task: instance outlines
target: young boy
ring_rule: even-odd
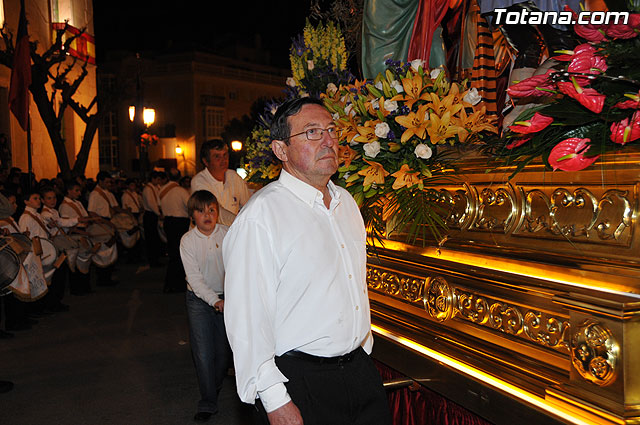
[[[224,271],[222,257],[222,241],[229,227],[217,223],[219,207],[217,200],[210,191],[200,190],[193,193],[187,203],[189,217],[195,222],[195,226],[182,237],[180,244],[180,253],[186,275],[187,282],[186,301],[189,324],[191,349],[201,395],[194,421],[205,422],[218,411],[217,400],[228,366],[230,350],[226,336],[223,314],[224,306],[223,293]]]

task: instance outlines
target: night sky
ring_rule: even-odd
[[[143,0],[94,0],[94,22],[98,61],[102,59],[108,50],[123,49],[135,52],[153,50],[163,50],[185,46],[189,46],[213,52],[219,47],[239,39],[249,45],[253,46],[256,33],[261,35],[263,48],[271,50],[274,65],[289,68],[288,52],[292,37],[302,32],[309,9],[309,0],[271,1],[232,1],[228,2],[212,1],[208,3],[186,1],[171,3]]]

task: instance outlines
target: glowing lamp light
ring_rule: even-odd
[[[237,152],[241,150],[242,150],[243,145],[241,141],[235,140],[231,142],[231,146],[232,150]]]
[[[183,154],[183,151],[182,146],[181,148],[179,144],[178,145],[177,144],[175,148],[175,152],[178,156],[179,155]]]
[[[154,123],[155,119],[155,109],[149,108],[144,108],[143,111],[143,121],[146,126],[149,126]]]
[[[129,106],[129,117],[131,122],[133,122],[135,117],[135,106]]]

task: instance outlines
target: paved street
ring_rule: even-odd
[[[71,311],[41,318],[32,330],[15,332],[15,339],[0,340],[0,380],[12,380],[16,385],[12,391],[0,395],[0,423],[10,425],[51,424],[179,424],[194,424],[192,418],[199,398],[195,373],[190,355],[184,294],[162,294],[164,268],[150,269],[136,274],[137,266],[121,264],[115,275],[122,283],[112,288],[94,287],[95,293],[81,297],[66,295],[64,302],[71,306]],[[227,377],[220,401],[220,412],[208,422],[215,424],[242,425],[252,423],[251,407],[241,403],[236,395],[234,377]]]

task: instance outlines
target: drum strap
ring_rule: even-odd
[[[85,216],[80,208],[74,203],[76,202],[69,202],[65,200],[62,202],[70,207],[77,213],[78,217],[82,217]]]
[[[141,206],[135,193],[128,190],[126,190],[122,196],[127,195],[131,198],[133,202],[140,211],[141,207]]]
[[[95,186],[95,190],[107,203],[109,207],[117,206],[117,204],[113,206],[109,198],[105,192],[98,186]]]
[[[178,183],[174,182],[170,182],[163,188],[159,195],[161,200],[174,188],[177,187],[179,187]]]
[[[12,217],[6,217],[8,218],[4,218],[0,219],[0,223],[6,223],[14,228],[16,233],[21,233],[18,225]]]
[[[42,212],[48,212],[55,220],[55,217],[60,217],[58,212],[46,206],[43,206]],[[58,228],[57,224],[52,228],[48,226],[47,226],[50,230],[50,232],[49,232],[51,236],[55,236],[62,233],[62,229]]]
[[[45,225],[39,217],[33,214],[29,211],[25,210],[24,213],[32,217],[41,227],[46,233],[50,238],[51,234],[48,228],[49,227]]]

